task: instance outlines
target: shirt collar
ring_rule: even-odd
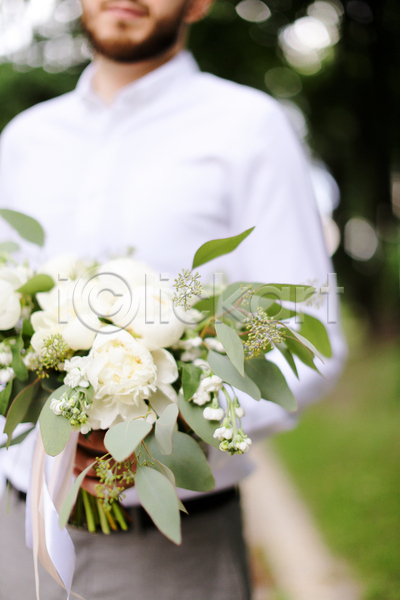
[[[170,88],[171,84],[181,79],[194,74],[199,71],[198,65],[190,52],[183,50],[165,64],[159,67],[135,81],[127,85],[120,90],[111,106],[140,101],[159,94],[165,89]],[[91,63],[83,72],[78,82],[75,92],[80,99],[90,104],[105,105],[93,88],[92,83],[93,77],[96,70],[96,63]]]

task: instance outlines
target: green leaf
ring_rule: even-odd
[[[140,501],[143,507],[160,531],[169,539],[177,545],[181,544],[181,533],[179,507],[178,498],[174,487],[169,480],[156,470],[145,466],[138,465],[135,478],[135,486]]]
[[[195,403],[186,401],[181,393],[178,395],[178,404],[180,412],[187,423],[196,434],[204,441],[218,449],[220,442],[213,437],[216,427],[215,423],[213,424],[208,420],[205,419],[203,415],[204,407],[195,404]]]
[[[174,486],[175,488],[176,484],[175,477],[171,470],[162,463],[153,457],[152,456],[152,461],[153,463],[152,468],[156,469],[158,471],[168,479]]]
[[[21,352],[24,347],[24,343],[22,337],[18,337],[14,344],[10,346],[12,354],[12,367],[16,375],[16,377],[22,381],[26,381],[28,379],[29,373],[27,368],[22,359]]]
[[[45,234],[43,229],[39,223],[34,219],[22,213],[7,209],[0,209],[0,216],[4,218],[19,234],[22,238],[43,248],[45,240]]]
[[[324,360],[321,354],[309,340],[304,337],[299,333],[291,329],[286,325],[285,326],[285,327],[290,333],[292,335],[296,338],[297,341],[305,347],[313,354],[324,364]],[[285,338],[285,343],[288,338],[286,336]]]
[[[8,435],[7,448],[10,446],[13,432],[18,425],[23,422],[25,416],[40,387],[40,380],[36,379],[34,382],[24,388],[16,397],[12,403],[8,412],[4,432]]]
[[[6,386],[0,393],[0,414],[1,416],[5,416],[7,414],[9,402],[11,396],[12,388],[13,384],[12,381],[9,381]]]
[[[22,422],[25,423],[31,423],[36,424],[40,416],[41,412],[45,405],[49,397],[50,392],[42,387],[40,387],[34,399],[31,403],[25,416]],[[43,380],[41,380],[41,384],[43,384]]]
[[[4,444],[0,446],[0,449],[4,449],[8,447],[12,447],[12,446],[17,445],[23,442],[26,438],[35,428],[35,425],[28,429],[28,430],[16,437],[12,439],[11,443],[7,447],[7,443]]]
[[[179,432],[175,432],[173,436],[173,453],[169,456],[163,456],[158,450],[154,435],[149,436],[146,440],[146,445],[152,456],[163,463],[174,473],[177,487],[201,492],[204,491],[212,491],[215,487],[215,480],[205,456],[198,443],[189,435]]]
[[[32,296],[38,293],[47,292],[51,290],[55,286],[53,279],[48,275],[43,274],[39,274],[30,279],[30,280],[16,291],[24,295],[30,295]]]
[[[244,367],[244,360],[245,360],[243,344],[240,338],[234,329],[222,323],[218,322],[215,327],[218,337],[232,363],[243,377],[245,376]]]
[[[16,252],[20,249],[19,245],[13,242],[3,242],[5,243],[0,243],[0,253],[13,254],[11,253]]]
[[[196,303],[193,308],[203,313],[203,312],[207,313],[204,318],[210,317],[214,315],[217,309],[218,302],[219,296],[212,296],[208,298],[204,298]]]
[[[320,372],[314,363],[314,357],[312,353],[302,344],[295,338],[291,338],[285,337],[285,344],[290,352],[298,357],[305,365],[314,370]]]
[[[90,465],[78,476],[73,485],[69,491],[61,508],[59,516],[59,525],[62,530],[67,524],[72,510],[74,506],[82,483],[87,473],[93,468],[97,461],[95,461]]]
[[[296,411],[298,407],[295,399],[285,379],[278,366],[262,357],[246,360],[245,369],[247,374],[257,385],[261,392],[262,398],[280,405],[285,409],[289,411]]]
[[[244,392],[256,400],[261,400],[261,394],[259,389],[255,383],[250,379],[246,373],[244,377],[241,376],[230,360],[229,357],[210,350],[208,354],[207,360],[213,372],[223,380],[223,381]]]
[[[200,384],[202,373],[202,369],[190,363],[185,363],[181,362],[179,366],[180,366],[182,373],[182,386],[185,400],[190,400],[193,396],[197,390]]]
[[[56,456],[63,451],[70,437],[71,432],[73,428],[68,419],[60,415],[58,417],[50,407],[51,403],[53,399],[60,399],[64,392],[70,389],[67,385],[63,385],[51,394],[46,403],[40,415],[39,421],[40,425],[40,429],[44,447],[47,454],[51,456]]]
[[[287,309],[278,303],[275,302],[265,310],[268,316],[273,318],[277,321],[284,321],[290,319],[294,317],[298,314],[296,311]]]
[[[303,313],[303,318],[304,320],[300,328],[301,335],[309,341],[327,358],[331,358],[332,352],[330,341],[325,327],[321,321],[310,315]]]
[[[277,348],[281,353],[289,365],[297,379],[299,379],[299,377],[296,364],[293,357],[292,353],[288,348],[284,342],[279,342],[281,343],[274,343]]]
[[[155,431],[155,436],[158,448],[163,455],[172,455],[173,447],[172,439],[179,412],[178,406],[175,404],[170,404],[165,410],[160,418],[156,420]]]
[[[281,301],[288,301],[297,303],[301,303],[310,297],[315,293],[315,288],[310,286],[286,284],[278,284],[272,283],[270,284],[262,284],[256,292],[256,295],[261,297]]]
[[[22,331],[22,335],[29,337],[32,337],[34,334],[35,333],[32,325],[29,319],[23,319]]]
[[[213,240],[206,243],[199,248],[194,257],[192,269],[194,269],[216,258],[230,253],[236,249],[244,239],[246,239],[254,229],[254,227],[238,235],[233,237],[223,239]]]
[[[118,424],[109,429],[105,437],[104,442],[107,449],[116,461],[117,462],[122,462],[132,455],[143,440],[150,432],[153,426],[145,420],[132,420]]]

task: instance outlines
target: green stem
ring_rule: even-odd
[[[84,505],[85,510],[88,529],[91,533],[96,533],[96,526],[94,516],[89,498],[89,495],[87,491],[82,488],[82,494]]]
[[[111,533],[109,523],[106,516],[101,499],[97,498],[96,497],[96,502],[97,504],[100,522],[100,524],[102,531],[105,535],[109,535]]]
[[[227,400],[227,413],[230,412],[231,416],[232,424],[234,432],[234,435],[237,435],[238,433],[236,418],[235,407],[234,409],[234,404],[225,387],[222,388]]]
[[[116,522],[111,513],[111,509],[109,510],[105,510],[105,514],[107,519],[110,526],[113,531],[118,531],[118,527]]]
[[[120,506],[118,502],[114,502],[112,506],[113,511],[116,519],[120,526],[123,531],[127,531],[129,529],[128,524],[127,524],[123,514]]]
[[[91,505],[94,517],[96,527],[96,531],[97,531],[99,526],[100,526],[100,522],[97,505],[96,498],[96,497],[91,494],[89,494],[89,498]]]

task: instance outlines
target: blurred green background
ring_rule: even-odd
[[[333,258],[339,284],[344,287],[344,321],[350,348],[350,360],[341,384],[330,398],[308,410],[297,430],[278,437],[275,444],[307,501],[333,550],[348,560],[365,585],[365,600],[400,600],[400,371],[399,230],[400,208],[400,2],[396,0],[217,0],[209,16],[192,30],[189,43],[201,67],[217,75],[264,90],[282,102],[315,161],[322,161],[339,184],[341,200],[333,215],[342,239]],[[79,29],[79,0],[43,0],[42,7],[48,3],[48,14],[32,20],[31,33],[20,28],[11,41],[7,37],[12,21],[22,17],[29,0],[3,0],[0,6],[0,129],[25,108],[73,89],[90,55]]]

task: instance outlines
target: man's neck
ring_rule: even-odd
[[[93,87],[97,94],[108,104],[112,103],[120,90],[127,85],[137,80],[171,60],[183,47],[183,43],[178,43],[166,53],[158,57],[145,61],[134,63],[119,63],[109,59],[101,55],[97,55],[95,59],[97,69],[93,78]]]

